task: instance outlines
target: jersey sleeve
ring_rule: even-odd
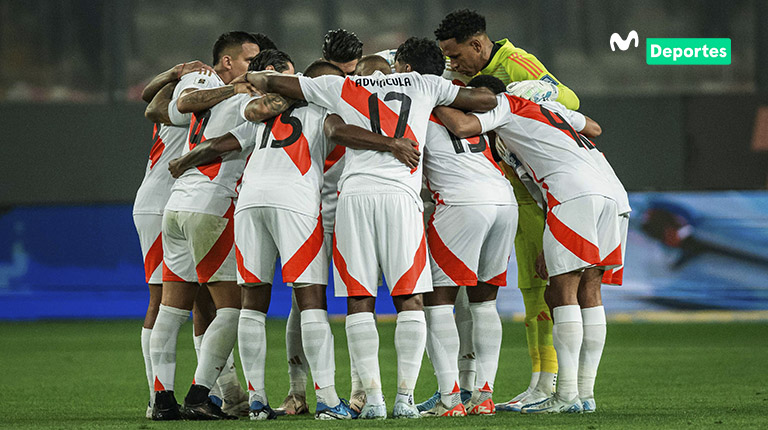
[[[432,75],[421,75],[433,93],[436,100],[435,105],[449,105],[453,103],[459,91],[460,87],[451,83],[449,80]]]
[[[177,105],[177,101],[183,92],[188,89],[214,88],[219,86],[216,77],[209,74],[211,72],[193,72],[182,76],[174,91],[173,98],[170,103],[168,108],[169,118],[173,125],[180,126],[190,124],[192,113],[183,114],[178,111]]]
[[[507,123],[509,119],[509,105],[500,94],[497,98],[497,106],[493,109],[484,113],[473,113],[477,117],[481,124],[482,129],[482,133],[486,133],[489,131],[497,129]]]
[[[229,132],[237,139],[243,151],[249,150],[255,147],[256,141],[260,127],[263,128],[263,123],[245,122]]]
[[[330,110],[336,110],[337,104],[341,98],[341,92],[344,78],[333,75],[327,75],[314,78],[298,77],[303,95],[307,101],[323,107]]]
[[[579,108],[580,102],[576,94],[569,88],[558,81],[534,55],[526,52],[517,56],[514,55],[507,58],[502,64],[512,81],[537,80],[542,80],[557,86],[559,93],[557,100],[569,109],[576,110]]]
[[[559,113],[576,131],[580,132],[586,125],[586,119],[584,115],[576,111],[568,109],[559,102],[546,101],[541,103],[542,106],[551,111]]]
[[[171,122],[174,126],[184,126],[189,124],[192,117],[192,113],[188,113],[184,114],[180,113],[176,105],[177,99],[176,97],[169,102],[168,109],[169,118]]]
[[[248,121],[246,117],[246,110],[248,105],[253,101],[263,97],[260,95],[256,96],[250,97],[244,97],[238,109],[238,113],[240,117],[240,119],[244,121]]]

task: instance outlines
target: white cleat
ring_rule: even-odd
[[[586,398],[580,399],[581,404],[583,413],[594,413],[596,410],[596,405],[594,397],[588,397],[590,398]]]
[[[575,398],[568,401],[562,399],[556,394],[551,397],[543,401],[525,406],[521,409],[521,413],[528,414],[551,413],[582,413],[582,408],[581,403],[578,397]]]
[[[393,418],[407,418],[412,419],[417,418],[421,418],[421,414],[415,405],[409,404],[405,402],[396,402],[393,409]]]
[[[152,408],[151,404],[148,404],[146,412],[146,418],[151,420],[152,418]]]
[[[367,403],[362,409],[359,414],[358,419],[387,419],[386,404],[374,405]]]
[[[529,392],[527,390],[514,398],[508,402],[495,404],[496,411],[520,412],[524,406],[540,402],[552,396],[552,393],[546,394],[539,390],[535,389]]]

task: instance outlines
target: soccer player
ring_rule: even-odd
[[[510,166],[499,163],[513,187],[519,207],[519,221],[515,244],[515,253],[518,271],[518,286],[522,293],[526,311],[525,321],[527,340],[532,366],[532,374],[529,386],[525,391],[508,402],[499,404],[499,409],[518,411],[524,404],[546,399],[553,391],[557,370],[557,363],[551,335],[552,323],[548,308],[544,300],[545,281],[535,274],[535,261],[542,248],[542,235],[544,228],[544,214]],[[516,46],[506,39],[493,42],[486,33],[486,22],[484,17],[476,12],[465,9],[452,12],[444,18],[434,33],[444,54],[448,57],[454,77],[466,83],[469,78],[478,74],[496,76],[506,85],[516,81],[536,79],[555,84],[559,91],[558,101],[570,109],[577,110],[580,102],[574,92],[556,79],[535,56]],[[462,333],[462,342],[460,367],[463,367],[462,389],[472,376],[473,363],[470,358],[472,351],[464,345],[464,339],[470,339]],[[469,324],[459,323],[460,330]],[[462,319],[457,306],[457,318]]]
[[[542,401],[524,406],[521,410],[526,413],[560,413],[581,412],[583,408],[579,388],[580,373],[585,375],[584,389],[591,388],[602,351],[605,337],[605,316],[599,297],[603,272],[622,265],[627,223],[623,207],[616,199],[616,185],[591,151],[596,151],[593,145],[576,132],[589,125],[589,120],[579,113],[569,113],[558,103],[542,105],[508,94],[501,94],[496,109],[487,113],[474,115],[443,108],[437,109],[437,115],[457,137],[495,130],[508,149],[513,152],[538,185],[547,202],[546,227],[543,236],[543,250],[550,283],[547,289],[547,301],[554,315],[553,337],[559,368],[557,393]],[[575,129],[564,119],[565,115],[573,118]]]
[[[181,77],[187,74],[210,69],[211,68],[198,60],[179,64],[153,78],[143,90],[141,98],[149,104],[144,115],[154,122],[153,142],[143,180],[137,192],[133,208],[133,216],[140,242],[144,263],[146,281],[149,287],[150,297],[141,335],[141,343],[150,395],[146,416],[151,419],[151,410],[154,399],[154,383],[149,346],[149,341],[159,307],[162,293],[162,276],[160,267],[162,260],[162,245],[161,236],[162,214],[174,181],[165,167],[169,160],[178,157],[181,153],[188,129],[189,117],[184,124],[173,125],[167,118],[168,105],[167,100],[173,92]],[[153,102],[157,93],[162,93],[158,99],[166,99],[166,103]],[[164,116],[157,111],[165,111]]]
[[[206,284],[216,308],[216,315],[202,340],[194,383],[185,401],[184,416],[191,419],[230,418],[208,398],[209,392],[231,353],[236,334],[240,305],[240,293],[236,283],[236,270],[234,258],[232,212],[236,195],[235,187],[245,162],[245,158],[221,160],[190,172],[175,182],[163,218],[163,242],[164,260],[162,301],[150,342],[156,393],[153,418],[163,420],[181,418],[173,393],[176,341],[179,328],[187,318],[200,284]],[[186,75],[177,87],[169,111],[171,117],[185,113],[189,109],[194,110],[185,152],[206,139],[225,133],[238,124],[250,106],[251,87],[246,82],[237,82],[236,77],[243,74],[259,48],[251,34],[242,32],[230,32],[221,36],[214,46],[214,73]]]
[[[362,57],[355,68],[354,74],[358,76],[367,76],[372,75],[374,72],[378,71],[384,74],[390,74],[392,71],[392,66],[385,58],[378,54],[373,54]]]
[[[438,380],[440,399],[434,406],[421,414],[436,416],[493,415],[495,411],[492,395],[501,342],[501,323],[496,306],[497,288],[506,285],[507,265],[512,251],[515,232],[517,228],[517,206],[512,188],[492,156],[494,136],[480,135],[462,139],[451,134],[433,114],[427,130],[427,142],[424,148],[424,170],[429,189],[433,192],[436,209],[429,221],[428,236],[434,291],[425,295],[425,310],[428,326],[427,349]],[[459,336],[454,318],[454,305],[460,285],[466,287],[473,328],[473,341],[477,364],[477,376],[471,399],[466,400],[466,409],[460,395],[457,358],[459,353]],[[478,76],[468,83],[470,87],[490,87],[496,93],[504,92],[505,87],[497,78]]]
[[[421,293],[431,290],[431,274],[428,265],[419,191],[421,187],[421,160],[412,167],[404,167],[393,154],[349,148],[346,153],[337,210],[333,257],[336,295],[348,297],[347,335],[352,356],[365,388],[367,400],[359,418],[386,418],[386,409],[381,389],[378,361],[378,336],[373,315],[378,281],[382,272],[388,283],[398,315],[395,342],[398,359],[398,392],[393,412],[394,417],[420,418],[412,397],[426,341],[426,327]],[[424,143],[429,114],[435,105],[449,105],[480,111],[492,108],[496,100],[488,90],[462,89],[438,77],[414,73],[412,64],[423,64],[436,75],[443,72],[444,60],[436,45],[430,40],[411,38],[399,47],[396,65],[397,73],[392,75],[375,74],[369,77],[349,77],[343,79],[330,75],[314,79],[290,77],[250,72],[247,80],[262,92],[277,92],[285,96],[321,105],[337,113],[348,124],[393,137],[404,137]]]
[[[356,34],[343,29],[329,30],[325,36],[322,48],[323,59],[337,66],[346,74],[351,74],[354,72],[358,62],[361,59],[363,51],[363,44]]]

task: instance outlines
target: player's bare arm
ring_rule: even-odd
[[[599,136],[602,132],[600,125],[595,121],[588,117],[589,116],[584,115],[586,120],[586,124],[584,128],[579,132],[589,138],[594,138]]]
[[[247,72],[246,77],[248,82],[253,85],[257,91],[264,94],[269,93],[277,93],[289,98],[296,99],[305,100],[299,81],[298,77],[279,73],[272,71],[260,71],[256,72]]]
[[[254,93],[255,89],[246,81],[244,76],[239,76],[230,82],[230,84],[215,88],[203,89],[187,89],[182,93],[177,102],[177,107],[180,113],[190,113],[203,111],[212,107],[220,102],[237,94],[246,93]]]
[[[185,74],[207,70],[214,71],[211,67],[198,60],[195,60],[190,62],[178,64],[170,69],[155,76],[145,87],[142,92],[142,98],[145,102],[150,103],[158,92],[169,83],[174,82],[178,82]]]
[[[174,178],[178,178],[187,170],[194,167],[204,165],[212,162],[218,157],[226,153],[233,151],[240,151],[241,147],[238,140],[230,132],[220,137],[208,140],[203,143],[198,145],[185,155],[171,161],[168,168]]]
[[[460,88],[454,102],[449,106],[466,111],[482,112],[486,112],[496,107],[497,103],[495,94],[487,88]]]
[[[479,119],[474,115],[451,107],[439,106],[432,111],[453,134],[461,138],[469,137],[478,135],[482,133],[482,126]]]
[[[152,99],[145,110],[145,118],[153,122],[168,125],[173,125],[170,119],[168,111],[168,107],[173,95],[174,90],[178,82],[174,81],[166,84]]]
[[[245,117],[248,121],[255,122],[260,122],[278,115],[284,112],[292,104],[292,100],[275,93],[268,93],[263,97],[250,101],[245,109]]]
[[[417,168],[421,155],[417,148],[418,143],[412,140],[405,138],[392,138],[377,134],[356,126],[346,124],[340,116],[333,114],[327,117],[324,124],[324,131],[327,137],[336,144],[356,149],[373,150],[383,152],[390,152],[400,161],[411,170]]]

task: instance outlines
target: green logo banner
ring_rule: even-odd
[[[646,38],[646,60],[648,65],[731,65],[731,38]]]

